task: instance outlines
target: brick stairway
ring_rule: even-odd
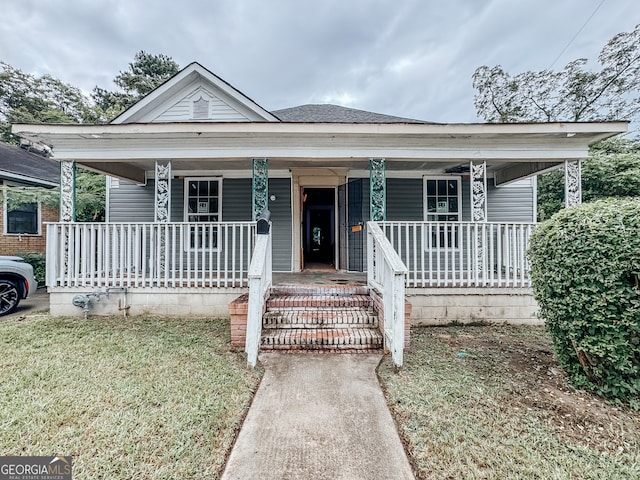
[[[272,290],[263,319],[261,350],[302,350],[344,352],[366,352],[382,349],[383,339],[378,326],[378,321],[368,289],[361,286],[276,286]]]

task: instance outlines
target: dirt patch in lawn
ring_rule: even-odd
[[[500,401],[507,409],[520,410],[535,410],[552,425],[558,435],[601,452],[618,453],[636,448],[640,437],[640,420],[637,412],[611,404],[588,392],[578,390],[571,386],[566,375],[560,368],[554,356],[552,343],[543,328],[492,326],[431,329],[430,333],[434,338],[456,350],[458,358],[466,362],[467,366],[489,382],[500,382],[504,392]]]

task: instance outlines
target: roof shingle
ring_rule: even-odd
[[[278,110],[270,112],[284,122],[305,123],[382,123],[380,124],[395,123],[433,124],[433,122],[406,118],[376,113],[329,104],[308,104],[295,107]]]
[[[34,185],[38,185],[51,186],[51,184],[59,184],[60,167],[58,162],[40,155],[35,154],[15,146],[0,142],[0,178],[18,178],[22,181]]]

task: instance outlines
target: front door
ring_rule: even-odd
[[[302,227],[303,249],[303,264],[305,269],[310,268],[335,267],[335,188],[304,188],[302,193],[303,205],[303,223]]]

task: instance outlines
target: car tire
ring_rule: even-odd
[[[10,280],[0,279],[0,316],[9,314],[15,311],[20,301],[20,293],[17,284]]]

